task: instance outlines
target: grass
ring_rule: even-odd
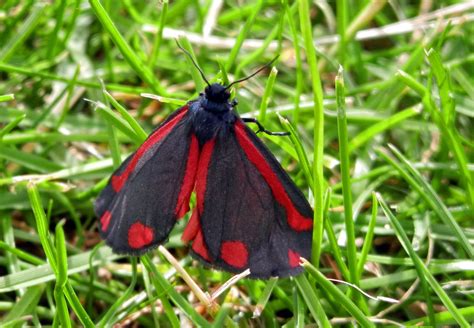
[[[0,7],[0,268],[0,326],[7,327],[51,325],[57,327],[130,325],[176,327],[185,324],[200,326],[275,326],[301,327],[315,323],[325,327],[358,324],[363,327],[424,325],[469,327],[474,321],[473,279],[474,275],[474,77],[473,4],[445,0],[433,2],[341,1],[322,2],[288,1],[225,2],[215,15],[215,2],[75,0],[47,2],[8,0]],[[259,118],[268,130],[292,132],[289,137],[261,136],[314,206],[313,258],[304,260],[305,274],[292,278],[263,281],[244,278],[226,286],[230,274],[209,270],[191,259],[180,237],[187,218],[177,224],[165,246],[137,259],[114,254],[100,240],[92,204],[115,167],[146,138],[147,134],[170,113],[202,91],[205,84],[199,72],[176,45],[175,39],[194,56],[211,82],[240,79],[279,55],[272,68],[235,88],[240,115]],[[403,34],[399,25],[408,26],[416,16],[418,20]],[[198,38],[204,28],[211,36]],[[357,291],[357,287],[376,298],[370,298]],[[221,295],[213,297],[218,289],[226,287]],[[140,94],[154,94],[155,101]]]

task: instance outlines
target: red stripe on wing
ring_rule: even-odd
[[[199,144],[197,139],[194,133],[191,137],[191,142],[189,148],[189,152],[184,177],[179,194],[176,208],[175,210],[176,216],[179,220],[182,216],[189,211],[189,202],[191,194],[195,184],[196,175],[198,166],[199,156]]]
[[[205,194],[207,182],[207,175],[209,166],[215,143],[214,139],[205,143],[201,151],[198,168],[196,182],[197,207],[199,214],[202,214],[204,207]]]
[[[286,211],[288,224],[294,231],[304,231],[312,229],[313,219],[305,217],[298,212],[285,190],[284,186],[265,158],[262,154],[249,138],[242,122],[237,121],[235,125],[235,132],[237,140],[244,151],[247,157],[254,165],[268,184],[271,189],[274,196],[278,203],[284,207]]]
[[[111,183],[113,188],[115,192],[119,192],[122,188],[130,175],[132,173],[141,157],[154,145],[160,141],[170,133],[170,132],[176,125],[184,116],[187,112],[187,106],[182,111],[169,121],[157,130],[140,146],[133,156],[130,162],[121,175],[112,176]]]
[[[193,241],[192,248],[196,254],[200,255],[205,261],[212,262],[206,245],[203,236],[199,217],[203,213],[208,169],[215,143],[215,139],[205,143],[199,155],[198,166],[196,176],[196,191],[197,205],[193,212],[182,236],[182,240],[186,242]]]
[[[197,209],[194,209],[190,218],[184,230],[181,238],[183,242],[187,243],[195,239],[196,236],[198,232],[201,228],[200,226],[200,222],[198,216]]]

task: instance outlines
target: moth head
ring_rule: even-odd
[[[213,83],[205,88],[205,95],[208,100],[215,102],[222,103],[227,102],[230,98],[230,93],[228,89],[224,86],[218,83]]]

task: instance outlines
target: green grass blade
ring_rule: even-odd
[[[141,262],[145,265],[147,269],[152,275],[151,279],[156,282],[155,287],[157,290],[157,292],[164,291],[177,306],[193,321],[193,323],[200,326],[208,327],[211,325],[202,317],[201,317],[187,301],[187,300],[182,297],[156,269],[149,257],[145,255],[141,257]]]
[[[437,107],[428,89],[407,73],[400,70],[398,72],[398,79],[418,93],[422,99],[424,107],[428,110],[431,115],[433,120],[436,124],[441,132],[444,140],[453,154],[458,166],[463,179],[459,182],[466,185],[467,192],[471,210],[474,211],[474,174],[467,169],[468,161],[467,156],[457,131],[450,126],[448,124]],[[449,102],[448,100],[444,100],[444,102]],[[450,105],[445,105],[448,106],[448,111]]]
[[[0,70],[5,72],[22,74],[26,76],[37,77],[43,78],[49,80],[55,81],[59,81],[67,83],[71,82],[72,79],[61,76],[54,74],[38,71],[34,69],[11,65],[4,63],[0,63]],[[146,93],[151,91],[156,92],[153,88],[146,88],[138,86],[132,87],[118,84],[109,83],[105,85],[108,90],[123,92],[134,94]],[[102,89],[102,84],[97,82],[93,82],[81,80],[77,80],[76,83],[78,85],[90,88]]]
[[[268,302],[272,293],[272,292],[278,281],[278,279],[276,278],[272,278],[267,282],[265,287],[255,307],[254,314],[254,316],[260,316]]]
[[[298,126],[299,121],[300,103],[300,98],[303,91],[304,85],[303,66],[301,56],[301,52],[299,40],[299,35],[297,27],[290,7],[288,4],[288,0],[283,0],[283,4],[285,8],[286,14],[290,28],[292,39],[293,47],[295,51],[296,67],[296,86],[294,96],[294,107],[292,117],[294,126]]]
[[[378,153],[399,172],[402,177],[409,183],[430,206],[440,218],[450,229],[470,258],[474,259],[474,250],[467,237],[451,213],[437,194],[421,175],[401,153],[394,147],[389,146],[392,151],[403,164],[403,166],[397,162],[390,156],[384,152],[380,151]]]
[[[66,284],[68,279],[67,272],[67,261],[66,242],[63,227],[62,229],[63,222],[56,225],[56,231],[55,235],[56,239],[56,253],[57,271],[56,284],[54,290],[54,296],[56,304],[56,314],[59,319],[59,322],[61,322],[62,327],[71,327],[71,323],[68,309],[64,295],[64,288]]]
[[[352,152],[359,147],[369,141],[374,139],[376,135],[388,130],[393,127],[402,122],[419,114],[421,109],[418,107],[410,107],[395,114],[391,116],[387,119],[374,124],[351,139],[348,146],[348,151]]]
[[[10,101],[15,99],[15,98],[14,94],[7,94],[3,95],[0,95],[0,102],[5,102]]]
[[[28,194],[36,221],[39,236],[41,244],[49,262],[49,264],[57,276],[58,268],[55,254],[56,254],[50,238],[48,227],[48,221],[45,214],[37,187],[32,183],[30,183],[27,188]],[[74,291],[69,283],[67,283],[64,293],[70,303],[72,308],[85,327],[94,327],[94,324],[82,306]]]
[[[307,261],[304,261],[304,266],[307,271],[315,278],[317,284],[336,299],[342,307],[354,317],[362,327],[376,327],[353,302],[338,288],[323,275],[323,274]]]
[[[19,319],[26,314],[30,313],[34,313],[40,299],[44,291],[44,286],[34,286],[36,287],[31,287],[27,289],[26,293],[22,296],[20,300],[16,302],[12,309],[10,310],[8,314],[4,316],[0,322],[1,326],[5,325],[12,321]]]
[[[342,256],[340,248],[337,241],[337,238],[334,231],[333,226],[329,213],[329,209],[331,202],[332,188],[327,188],[324,199],[324,227],[327,234],[329,244],[336,262],[337,263],[342,275],[345,279],[350,280],[350,275],[348,267],[344,261],[344,257]]]
[[[61,28],[62,28],[65,10],[68,3],[68,1],[66,0],[60,0],[58,8],[56,9],[56,13],[55,17],[56,19],[55,26],[50,36],[50,42],[48,43],[47,54],[47,58],[51,58],[51,61],[55,56],[55,52],[56,46]]]
[[[309,282],[305,275],[302,274],[294,278],[296,285],[313,317],[320,327],[332,327],[317,296],[313,288]]]
[[[102,5],[99,0],[89,0],[89,2],[99,20],[124,57],[142,80],[152,89],[154,93],[166,95],[166,91],[155,78],[153,74],[135,53],[123,37]]]
[[[412,247],[409,239],[404,230],[383,199],[380,195],[376,195],[382,209],[387,217],[390,221],[397,234],[399,240],[405,250],[410,256],[413,261],[422,285],[425,291],[426,299],[424,300],[428,302],[428,309],[430,312],[430,325],[435,327],[435,319],[432,307],[431,298],[428,292],[427,284],[429,284],[436,293],[442,302],[453,316],[459,325],[466,328],[470,326],[469,324],[456,307],[451,299],[446,293],[423,263]]]
[[[21,122],[26,116],[26,114],[22,114],[17,117],[0,129],[0,144],[1,144],[3,137],[8,134],[12,130],[21,123]]]
[[[17,148],[0,145],[0,158],[6,159],[14,163],[16,163],[24,167],[29,169],[34,172],[46,173],[57,170],[63,168],[56,163],[39,156],[15,149]]]
[[[30,14],[16,33],[15,32],[8,41],[4,43],[0,51],[0,62],[8,62],[15,52],[19,46],[21,46],[35,29],[40,22],[42,18],[43,13],[46,7],[44,3],[39,3],[34,5]]]
[[[197,60],[192,47],[189,41],[185,36],[180,36],[179,41],[180,45],[190,54],[192,58],[191,57],[190,59],[188,55],[185,56],[186,58],[188,69],[190,70],[193,80],[195,84],[195,90],[198,91],[203,91],[207,85],[206,84],[206,83],[201,75],[201,73],[194,63],[198,64],[197,63]]]
[[[103,88],[103,93],[106,98],[121,115],[127,122],[134,131],[137,136],[144,141],[148,136],[148,135],[143,129],[140,125],[120,103],[109,93],[104,89]]]
[[[119,116],[115,113],[108,107],[104,104],[100,102],[93,102],[97,107],[97,109],[101,111],[101,114],[106,121],[119,130],[124,133],[127,137],[138,145],[142,143],[143,139],[137,134],[123,118]]]
[[[153,69],[158,57],[163,37],[163,32],[167,16],[168,8],[168,0],[162,0],[162,9],[160,15],[158,27],[157,31],[155,35],[151,54],[149,58],[149,62],[148,62],[150,69]]]
[[[460,137],[455,125],[455,102],[452,95],[454,94],[450,76],[444,67],[439,53],[434,49],[430,49],[426,55],[430,64],[438,85],[438,90],[441,103],[441,115],[449,133],[452,150],[454,152],[464,178],[464,183],[466,187],[471,206],[472,212],[474,215],[474,175],[472,172],[468,172],[467,167],[468,161],[466,153],[464,149],[461,145]]]
[[[341,170],[342,186],[343,202],[344,208],[345,228],[347,239],[346,244],[348,265],[349,263],[350,280],[353,284],[358,285],[356,249],[355,240],[355,232],[353,219],[352,202],[352,195],[350,171],[350,165],[348,145],[347,120],[346,115],[344,89],[343,71],[341,66],[340,68],[335,82],[336,90],[336,96],[338,116],[337,120],[338,130],[339,150]]]
[[[435,318],[438,325],[448,326],[452,326],[456,325],[456,321],[448,310],[435,314]],[[411,320],[402,324],[407,327],[420,326],[425,326],[429,324],[429,317],[423,317]],[[474,306],[470,306],[463,308],[459,309],[459,312],[470,322],[474,322]]]
[[[272,67],[269,77],[267,80],[263,96],[260,104],[259,113],[258,119],[261,124],[264,124],[266,119],[266,114],[268,105],[271,100],[274,85],[278,71],[275,67]]]
[[[129,286],[126,290],[108,310],[100,321],[97,327],[108,327],[113,325],[113,317],[116,313],[118,309],[130,296],[134,290],[137,282],[137,257],[131,257],[132,267],[132,279]]]
[[[280,122],[283,126],[290,134],[290,139],[293,145],[295,150],[300,164],[306,179],[309,186],[313,186],[313,178],[311,172],[311,166],[307,157],[306,152],[296,130],[288,120],[282,116],[278,115]]]
[[[363,246],[361,252],[361,254],[358,260],[357,272],[359,279],[362,275],[369,251],[372,246],[374,231],[376,223],[378,210],[378,203],[376,198],[376,194],[372,191],[372,213],[364,240]]]
[[[253,3],[254,8],[251,12],[251,14],[247,19],[244,25],[239,32],[234,45],[228,57],[225,67],[227,72],[229,72],[236,62],[237,56],[241,48],[243,43],[251,29],[257,16],[262,8],[264,4],[265,0],[259,0],[255,3]]]
[[[304,46],[308,63],[310,67],[309,72],[311,79],[312,93],[314,104],[313,114],[314,122],[313,136],[314,138],[313,177],[314,217],[312,256],[312,263],[318,267],[321,250],[323,227],[323,212],[322,208],[325,184],[323,172],[324,136],[323,92],[318,67],[316,53],[314,48],[308,1],[306,0],[298,0],[300,27],[304,41]]]

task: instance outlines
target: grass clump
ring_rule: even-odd
[[[186,323],[198,326],[302,326],[315,323],[321,326],[345,326],[357,321],[362,326],[453,325],[467,327],[474,322],[472,283],[474,268],[474,158],[473,111],[474,105],[473,4],[444,1],[389,2],[377,0],[351,4],[347,1],[324,2],[288,1],[225,2],[157,1],[66,0],[49,2],[7,0],[0,9],[0,296],[1,326],[101,326],[128,325],[177,327]],[[305,274],[291,279],[261,281],[241,279],[221,290],[231,275],[208,269],[192,261],[179,238],[186,220],[177,224],[165,246],[138,259],[116,255],[100,241],[92,204],[115,167],[146,138],[147,134],[170,113],[203,90],[202,76],[175,45],[175,38],[195,57],[210,81],[236,81],[280,54],[273,68],[241,85],[235,92],[240,115],[260,118],[269,131],[291,130],[291,137],[264,137],[265,141],[315,207],[313,258],[304,260]],[[176,272],[173,255],[185,271]],[[140,94],[154,94],[155,101]]]

